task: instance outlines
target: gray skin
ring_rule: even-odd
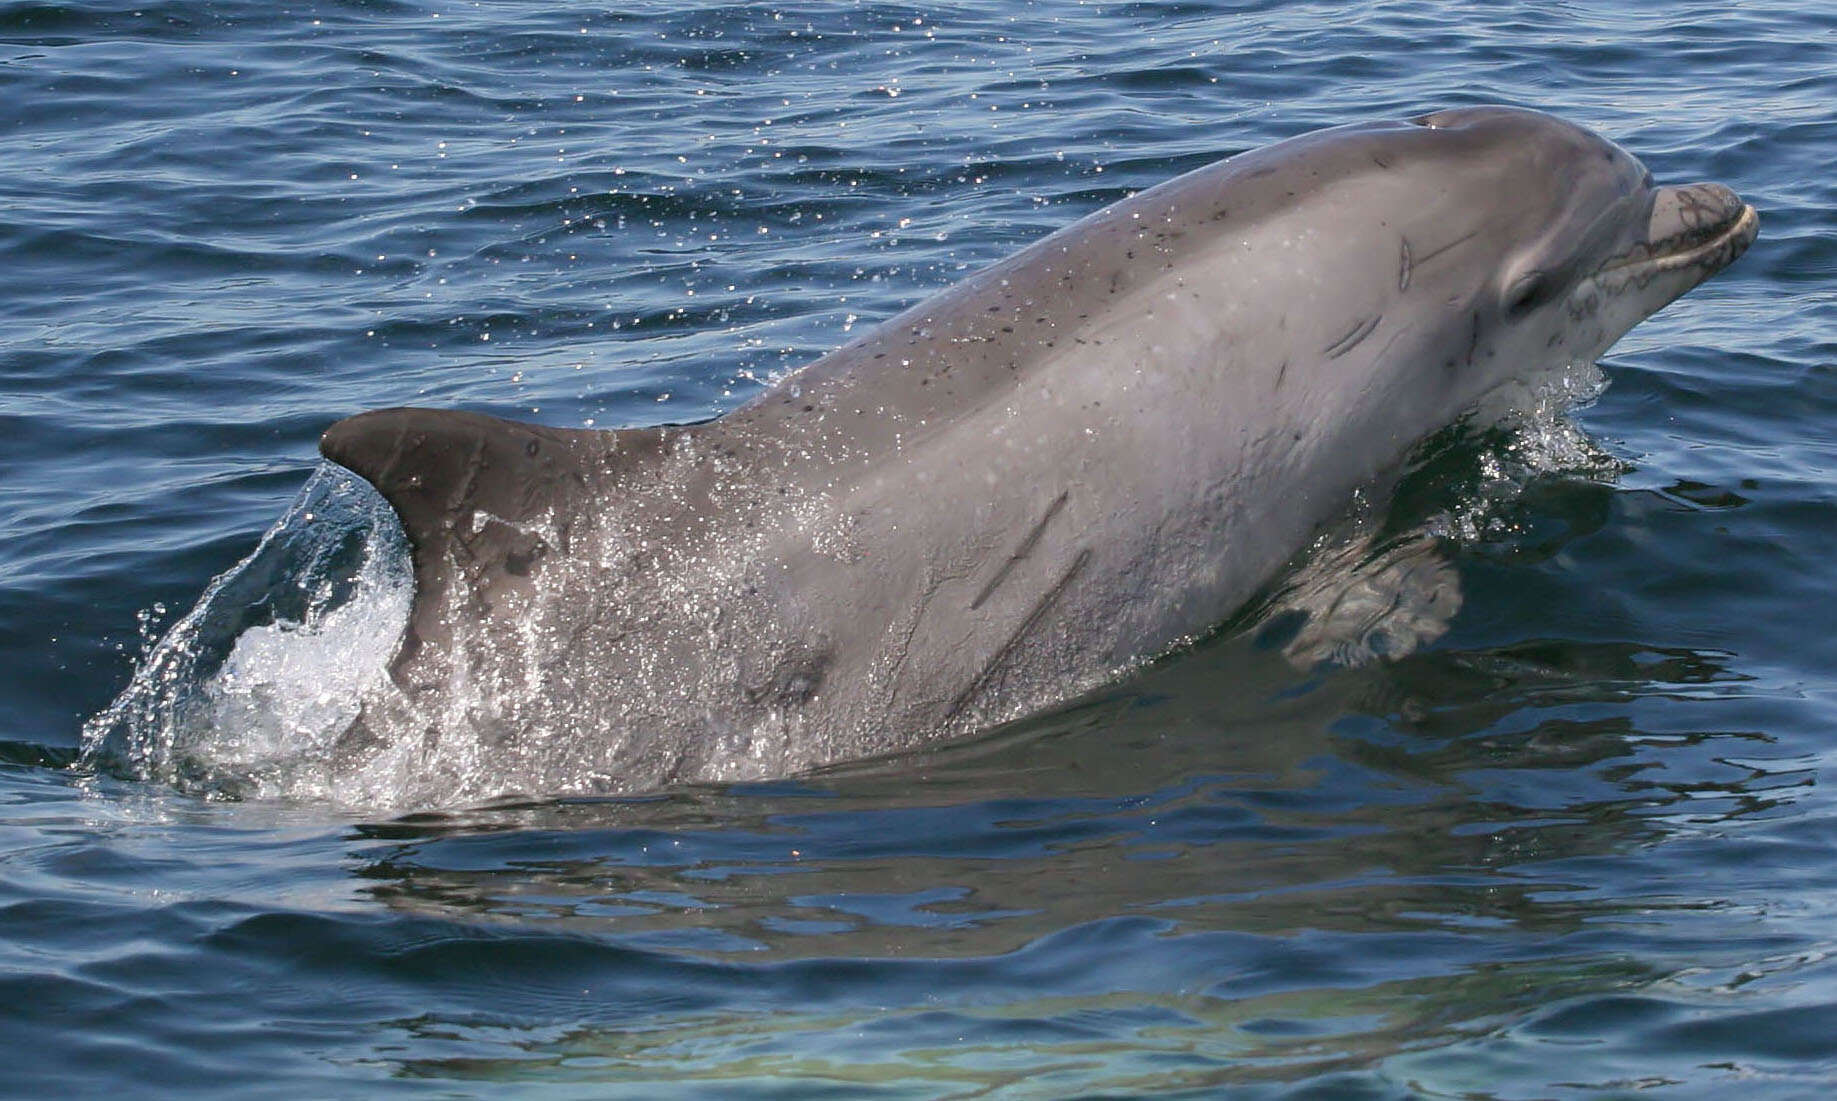
[[[1504,381],[1596,358],[1629,328],[1734,260],[1756,237],[1756,214],[1719,184],[1657,188],[1637,159],[1591,132],[1532,110],[1485,107],[1320,131],[1228,159],[1106,207],[928,300],[708,424],[614,431],[547,428],[459,412],[391,408],[340,421],[323,436],[323,455],[371,481],[399,513],[412,548],[417,591],[400,655],[338,751],[339,767],[358,773],[386,755],[430,793],[605,791],[782,774],[964,733],[1058,703],[1213,627],[1265,585],[1365,486],[1399,467],[1416,441],[1455,421]]]

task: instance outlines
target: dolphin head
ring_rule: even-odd
[[[1593,132],[1539,111],[1492,106],[1443,110],[1399,122],[1368,125],[1347,144],[1386,170],[1358,172],[1361,183],[1342,200],[1356,206],[1359,192],[1383,195],[1383,207],[1404,241],[1396,294],[1446,311],[1440,343],[1422,356],[1426,370],[1440,370],[1443,397],[1464,406],[1531,365],[1591,362],[1641,321],[1734,261],[1756,239],[1758,215],[1728,188],[1714,182],[1660,187],[1636,157]],[[1406,181],[1408,202],[1398,202],[1398,183],[1381,184],[1379,177]]]
[[[1599,354],[1636,324],[1731,263],[1753,242],[1759,228],[1756,212],[1720,183],[1656,186],[1650,172],[1631,154],[1588,130],[1535,111],[1493,107],[1441,111],[1412,120],[1415,124],[1491,150],[1503,198],[1521,209],[1512,229],[1494,287],[1498,317],[1503,326],[1531,326],[1540,318],[1561,312],[1572,325],[1592,320],[1593,354]]]

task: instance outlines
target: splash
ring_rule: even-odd
[[[1405,656],[1445,635],[1463,602],[1458,573],[1448,551],[1510,534],[1523,490],[1540,477],[1559,475],[1612,479],[1623,465],[1591,440],[1570,415],[1599,396],[1608,382],[1597,364],[1569,364],[1534,370],[1492,392],[1466,419],[1423,445],[1402,475],[1403,492],[1379,486],[1358,493],[1345,513],[1299,556],[1254,620],[1276,634],[1293,630],[1281,651],[1296,668],[1309,669],[1322,662],[1350,667]],[[1458,456],[1454,474],[1428,469],[1450,454]]]
[[[195,607],[145,652],[127,689],[85,725],[83,762],[203,794],[230,797],[325,797],[323,764],[357,717],[362,695],[381,681],[405,627],[414,589],[406,542],[392,510],[367,483],[327,463],[314,473],[290,507],[249,556],[211,582]]]
[[[1589,437],[1570,415],[1594,401],[1607,388],[1608,380],[1597,363],[1569,364],[1558,370],[1534,373],[1525,381],[1514,381],[1493,391],[1470,419],[1475,426],[1490,426],[1495,432],[1481,442],[1477,482],[1464,487],[1447,509],[1426,524],[1424,533],[1471,545],[1509,532],[1512,506],[1527,485],[1542,476],[1565,475],[1611,480],[1624,472],[1624,464]]]

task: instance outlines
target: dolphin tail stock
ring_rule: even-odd
[[[568,555],[574,506],[619,469],[661,452],[664,429],[609,431],[552,428],[468,412],[392,407],[340,420],[323,433],[321,455],[371,483],[395,510],[411,548],[416,593],[403,646],[391,667],[399,682],[409,661],[427,645],[446,640],[451,613],[464,609],[485,616],[512,614],[539,563],[551,554]]]

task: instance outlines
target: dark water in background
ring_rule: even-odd
[[[1822,0],[1769,4],[1196,4],[721,7],[383,3],[0,3],[0,937],[0,1091],[35,1096],[157,1091],[298,1097],[414,1090],[440,1096],[1063,1096],[1077,1094],[1550,1097],[1586,1092],[1819,1097],[1837,1077],[1837,859],[1834,532],[1837,16]],[[405,402],[603,426],[705,417],[960,274],[1130,191],[1224,155],[1324,125],[1487,100],[1545,107],[1596,127],[1639,154],[1661,180],[1721,179],[1763,210],[1763,239],[1736,267],[1632,333],[1603,365],[1613,386],[1576,420],[1608,457],[1511,477],[1513,441],[1454,441],[1405,487],[1398,513],[1467,515],[1474,530],[1452,543],[1467,595],[1453,630],[1426,654],[1302,677],[1246,636],[1228,635],[1087,703],[964,747],[782,784],[369,820],[316,807],[210,803],[152,785],[70,771],[81,723],[126,683],[142,609],[182,610],[283,511],[312,468],[316,435],[338,415]]]

